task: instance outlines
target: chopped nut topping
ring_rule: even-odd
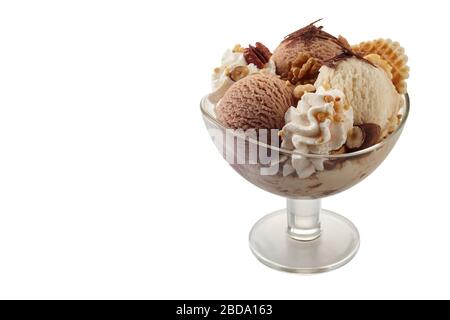
[[[242,53],[245,51],[245,47],[244,49],[240,44],[236,44],[232,50],[233,53]]]
[[[344,121],[344,117],[340,114],[335,114],[333,118],[334,121],[337,122],[342,122]]]
[[[327,95],[324,96],[324,101],[327,103],[333,102],[334,100],[333,96]]]
[[[325,120],[330,118],[330,114],[327,112],[317,112],[315,115],[316,119],[320,122],[324,122]]]
[[[336,113],[340,113],[341,111],[341,105],[339,101],[335,101],[334,105],[333,106],[334,109]]]
[[[218,67],[214,69],[214,73],[219,73],[221,69]]]

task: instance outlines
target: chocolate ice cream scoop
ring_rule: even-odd
[[[292,86],[288,86],[285,81],[279,79],[277,76],[269,74],[256,74],[247,77],[232,85],[219,103],[216,108],[217,119],[227,127],[235,129],[281,129],[284,124],[284,115],[288,108],[293,105]]]
[[[272,59],[275,63],[277,68],[277,73],[280,75],[285,75],[290,71],[292,63],[297,57],[299,53],[307,54],[316,59],[321,64],[344,52],[346,46],[350,47],[344,38],[340,37],[339,39],[322,30],[322,27],[316,27],[313,23],[287,36],[276,49],[273,54]]]

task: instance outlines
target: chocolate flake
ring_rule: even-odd
[[[333,42],[341,48],[342,52],[329,60],[322,62],[329,67],[334,68],[337,66],[338,62],[354,57],[363,61],[373,66],[375,66],[373,63],[367,60],[362,56],[352,50],[349,46],[347,41],[341,36],[337,38],[330,34],[322,30],[323,26],[316,27],[314,24],[322,20],[323,19],[319,19],[300,29],[286,36],[282,43],[289,42],[287,45],[295,40],[301,39],[307,43],[312,41],[316,39],[328,40]]]

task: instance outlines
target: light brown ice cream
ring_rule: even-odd
[[[279,79],[277,76],[269,74],[256,74],[247,77],[232,85],[219,103],[216,108],[217,119],[227,127],[235,129],[281,129],[284,124],[284,115],[288,108],[293,104],[292,87],[287,85],[285,81]]]
[[[354,124],[359,125],[367,123],[373,123],[379,125],[382,131],[382,137],[393,131],[396,127],[398,120],[397,116],[400,108],[404,102],[402,97],[398,92],[384,70],[369,63],[363,60],[354,57],[337,62],[335,67],[322,66],[315,85],[317,87],[328,84],[333,88],[343,91],[348,102],[353,109],[354,117]]]
[[[341,43],[340,40],[322,30],[322,27],[317,27],[311,24],[287,36],[276,49],[273,54],[272,59],[275,63],[277,68],[277,74],[282,75],[287,74],[290,69],[290,65],[295,59],[299,53],[305,53],[318,60],[322,64],[326,61],[344,52],[343,46],[347,43]]]

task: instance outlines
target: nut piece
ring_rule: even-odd
[[[325,102],[328,103],[330,103],[334,101],[334,97],[330,95],[326,95],[323,97]]]
[[[289,72],[282,75],[282,79],[286,79],[290,81],[293,85],[300,84],[313,83],[317,77],[321,64],[318,60],[314,58],[309,54],[304,52],[300,52],[295,59],[295,60],[290,63],[291,66]]]
[[[330,114],[327,112],[317,112],[315,115],[316,118],[318,122],[323,122],[328,119],[330,118]]]
[[[331,86],[329,82],[324,82],[323,81],[322,86],[325,90],[330,90],[331,88]]]
[[[340,114],[335,114],[333,117],[333,121],[338,122],[344,122],[345,120],[345,118]]]
[[[269,61],[272,55],[272,54],[268,48],[266,46],[259,42],[256,42],[255,46],[257,51],[264,57],[267,62]]]
[[[236,44],[233,49],[232,52],[235,53],[243,53],[245,49],[246,48],[243,48],[240,44]]]
[[[236,82],[248,76],[249,72],[250,72],[247,66],[237,66],[230,72],[229,76],[232,80]]]
[[[257,41],[256,46],[249,45],[249,47],[245,49],[243,53],[245,59],[248,64],[252,64],[256,65],[258,69],[263,69],[267,63],[268,63],[271,56],[272,55],[268,48],[263,45],[262,43],[258,42]]]
[[[380,141],[381,137],[381,128],[379,125],[371,123],[366,123],[368,124],[362,124],[357,126],[364,132],[365,136],[364,142],[360,149],[363,149],[368,148],[374,145]]]
[[[365,133],[360,127],[356,126],[353,127],[353,128],[349,130],[347,137],[347,140],[345,145],[350,149],[357,149],[361,147],[364,143],[366,138]]]
[[[316,90],[316,88],[311,84],[308,84],[304,85],[300,85],[296,86],[293,92],[293,96],[297,99],[299,100],[306,92],[315,92]]]

